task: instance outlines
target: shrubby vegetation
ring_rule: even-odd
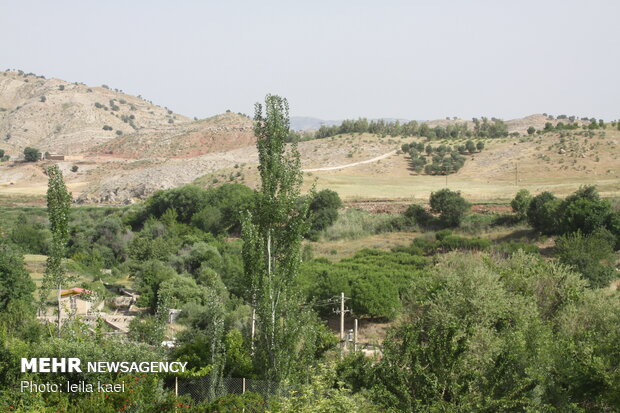
[[[357,209],[343,209],[338,193],[328,190],[300,195],[298,161],[293,150],[290,159],[282,147],[289,136],[284,119],[285,100],[268,100],[267,113],[258,110],[261,161],[263,178],[260,193],[235,183],[207,189],[192,185],[157,192],[141,205],[116,208],[73,208],[68,217],[68,241],[62,262],[64,269],[83,278],[78,284],[106,297],[121,284],[129,284],[141,294],[137,305],[146,308],[144,315],[132,321],[123,343],[105,333],[106,325],[87,326],[78,320],[62,322],[60,337],[35,320],[34,284],[25,268],[23,254],[54,255],[50,222],[58,221],[40,208],[9,208],[1,210],[0,233],[0,407],[26,411],[175,411],[298,411],[302,412],[447,411],[615,411],[620,409],[619,340],[620,306],[617,293],[605,288],[616,276],[614,250],[620,248],[620,214],[591,187],[584,187],[562,200],[547,192],[535,196],[520,190],[511,204],[513,214],[473,213],[461,193],[445,189],[430,194],[428,211],[423,205],[411,205],[401,214],[373,214]],[[173,396],[169,386],[173,377],[84,373],[57,375],[19,374],[20,357],[76,356],[86,360],[187,360],[190,371],[181,379],[208,378],[208,400],[201,403]],[[390,322],[379,360],[356,353],[339,360],[335,335],[325,325],[341,292],[348,296],[347,307],[365,322]],[[362,249],[341,260],[312,259],[312,240],[338,241],[403,230],[416,231],[409,244],[389,250]],[[60,382],[81,380],[131,383],[131,392],[103,398],[97,395],[39,394],[32,396],[14,391],[23,379]],[[253,393],[217,397],[225,377],[240,377],[281,382],[283,393],[270,396]],[[482,120],[470,136],[502,135],[501,122]],[[170,309],[180,309],[174,349],[163,348],[162,341],[172,339],[167,323]],[[540,251],[532,242],[541,237],[555,237],[555,247]],[[472,140],[451,153],[484,150]],[[445,150],[416,144],[407,149],[430,153]],[[492,231],[495,226],[510,234],[497,240]],[[255,333],[252,337],[252,309],[256,309]],[[456,137],[469,131],[449,129]]]
[[[389,252],[373,250],[361,250],[351,258],[344,259],[336,263],[332,263],[323,258],[304,263],[301,268],[300,288],[308,300],[324,301],[337,296],[342,292],[351,299],[353,311],[359,316],[394,318],[401,305],[400,296],[428,261],[424,258],[408,251],[400,252]]]
[[[506,260],[460,253],[440,258],[438,265],[412,283],[405,302],[404,319],[392,331],[384,343],[383,358],[373,366],[360,357],[346,362],[356,367],[345,370],[356,374],[345,377],[345,382],[352,381],[352,387],[386,409],[397,411],[613,411],[620,405],[616,395],[620,377],[613,369],[620,359],[617,343],[620,338],[617,330],[604,327],[617,323],[620,316],[620,306],[616,298],[585,289],[585,282],[567,267],[542,260],[521,252]],[[574,357],[565,357],[569,350]]]
[[[437,139],[458,139],[475,137],[478,138],[498,138],[508,136],[507,127],[505,123],[500,119],[492,118],[489,122],[488,118],[482,117],[481,120],[473,117],[474,126],[474,130],[468,130],[467,125],[465,122],[446,125],[445,127],[439,126],[432,128],[425,123],[420,123],[413,121],[402,123],[399,121],[391,122],[387,122],[381,119],[368,121],[366,118],[360,118],[356,120],[344,120],[341,125],[331,126],[321,126],[315,134],[315,138],[320,139],[340,134],[361,133],[368,133],[395,136],[417,136],[426,138],[430,140]]]

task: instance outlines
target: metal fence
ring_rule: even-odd
[[[266,398],[277,395],[281,395],[292,390],[291,386],[263,380],[259,380],[240,378],[224,378],[214,382],[210,376],[194,378],[175,378],[175,382],[170,384],[177,395],[188,395],[196,402],[202,402],[206,400],[210,400],[230,394],[243,394],[247,392],[251,392],[259,394]]]

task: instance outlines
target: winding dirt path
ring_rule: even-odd
[[[398,151],[396,150],[390,152],[371,159],[366,160],[348,164],[338,166],[318,168],[308,169],[304,169],[301,171],[305,172],[326,171],[343,169],[363,164],[375,162],[393,155]]]

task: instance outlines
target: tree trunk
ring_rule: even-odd
[[[58,334],[59,339],[61,336],[61,286],[59,283],[57,290],[57,296],[58,314],[57,316]]]

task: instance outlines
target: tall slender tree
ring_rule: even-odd
[[[66,253],[66,248],[69,237],[69,230],[68,225],[71,197],[65,185],[62,174],[58,166],[54,165],[47,169],[48,178],[47,205],[52,237],[50,249],[46,264],[46,268],[44,276],[42,295],[44,297],[48,289],[55,289],[57,296],[57,321],[58,335],[60,338],[61,332],[61,288],[70,280],[63,269],[62,260]]]
[[[303,178],[300,166],[300,156],[294,141],[288,149],[285,143],[289,132],[288,104],[285,98],[269,94],[265,100],[265,107],[257,103],[255,109],[255,133],[257,140],[261,186],[253,207],[243,218],[243,256],[245,273],[251,283],[253,306],[256,312],[256,336],[254,340],[256,368],[271,380],[280,381],[289,378],[295,369],[295,363],[304,358],[301,352],[308,348],[305,344],[313,340],[304,340],[304,326],[312,328],[309,313],[301,309],[299,296],[293,291],[293,284],[298,273],[302,237],[309,227],[307,216],[308,202],[300,202],[300,188]]]

